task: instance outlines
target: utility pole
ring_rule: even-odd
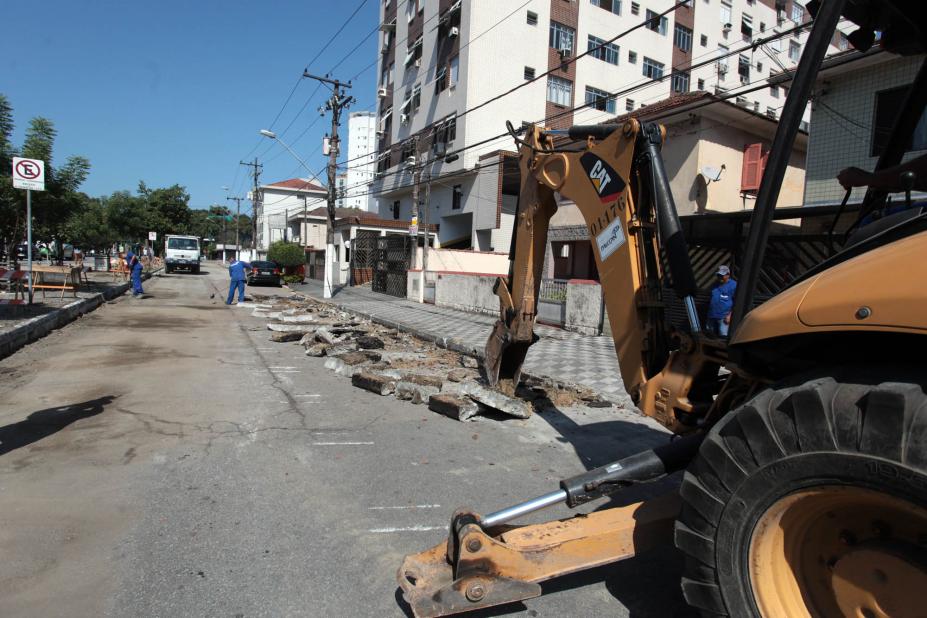
[[[236,244],[236,259],[239,260],[241,259],[240,254],[240,228],[239,224],[240,214],[240,209],[241,201],[245,198],[237,197],[226,197],[226,200],[231,201],[236,201],[237,205],[236,214],[235,224]]]
[[[421,227],[419,224],[419,186],[421,182],[422,167],[421,162],[422,155],[420,148],[422,141],[418,135],[413,138],[414,142],[412,168],[413,183],[412,186],[412,210],[409,234],[413,238],[412,266],[414,269],[417,265],[417,260],[419,231]],[[424,271],[420,268],[418,296],[418,302],[423,302],[424,298]],[[426,231],[426,244],[427,242],[427,229]],[[423,249],[423,252],[428,250]]]
[[[261,201],[261,195],[259,189],[259,179],[263,166],[258,161],[256,156],[253,163],[240,161],[240,165],[248,166],[252,168],[253,186],[251,198],[252,204],[252,260],[257,259],[257,215]]]
[[[325,105],[325,109],[332,112],[331,134],[329,139],[328,188],[327,202],[328,218],[325,259],[325,267],[323,289],[323,298],[332,298],[332,266],[334,262],[334,229],[336,196],[337,192],[336,183],[336,174],[337,158],[340,150],[338,132],[342,110],[348,107],[355,99],[350,96],[345,96],[344,89],[352,87],[350,82],[345,83],[325,77],[316,76],[304,71],[303,77],[314,79],[331,87],[333,93]]]

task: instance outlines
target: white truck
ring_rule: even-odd
[[[165,235],[165,250],[164,254],[165,272],[169,273],[179,269],[185,269],[195,274],[200,272],[200,242],[198,237],[181,235]]]

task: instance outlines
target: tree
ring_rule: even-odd
[[[63,228],[64,235],[70,242],[86,251],[91,249],[106,250],[119,239],[110,223],[107,208],[102,198],[88,198],[84,195],[84,202],[81,208],[71,216]]]
[[[284,241],[278,241],[271,244],[268,253],[268,259],[283,266],[297,266],[305,264],[305,254],[302,246],[298,244]]]

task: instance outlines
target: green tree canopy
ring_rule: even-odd
[[[271,244],[268,253],[268,259],[277,263],[283,266],[297,266],[305,263],[305,255],[303,247],[299,244],[282,241],[278,241]]]

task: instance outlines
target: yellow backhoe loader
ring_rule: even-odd
[[[557,131],[536,127],[511,132],[519,145],[521,182],[510,275],[496,282],[502,312],[487,343],[484,364],[487,379],[504,392],[514,393],[526,353],[532,343],[548,224],[557,207],[555,192],[576,204],[586,221],[600,277],[623,382],[641,410],[670,428],[676,436],[666,444],[564,480],[552,492],[488,515],[462,510],[453,515],[446,543],[406,557],[398,572],[399,586],[416,617],[441,616],[540,596],[540,581],[627,558],[656,544],[674,542],[687,559],[681,588],[687,601],[706,615],[744,617],[852,616],[865,618],[927,615],[927,508],[927,212],[915,204],[866,226],[859,223],[885,211],[886,193],[870,188],[840,250],[761,305],[754,300],[774,211],[793,142],[828,44],[841,17],[858,25],[849,40],[863,50],[877,38],[887,52],[924,53],[926,20],[924,3],[866,0],[828,0],[808,3],[815,22],[795,73],[759,189],[739,273],[729,341],[704,336],[695,299],[697,285],[661,156],[664,129],[634,120]],[[653,500],[537,525],[513,526],[508,522],[553,504],[575,506],[678,471],[685,471],[678,490]],[[900,163],[927,101],[927,62],[921,68],[876,169],[889,170]],[[681,328],[668,320],[666,287],[670,284],[688,316]],[[907,187],[927,189],[927,178],[907,176]],[[566,136],[583,147],[557,149]]]

